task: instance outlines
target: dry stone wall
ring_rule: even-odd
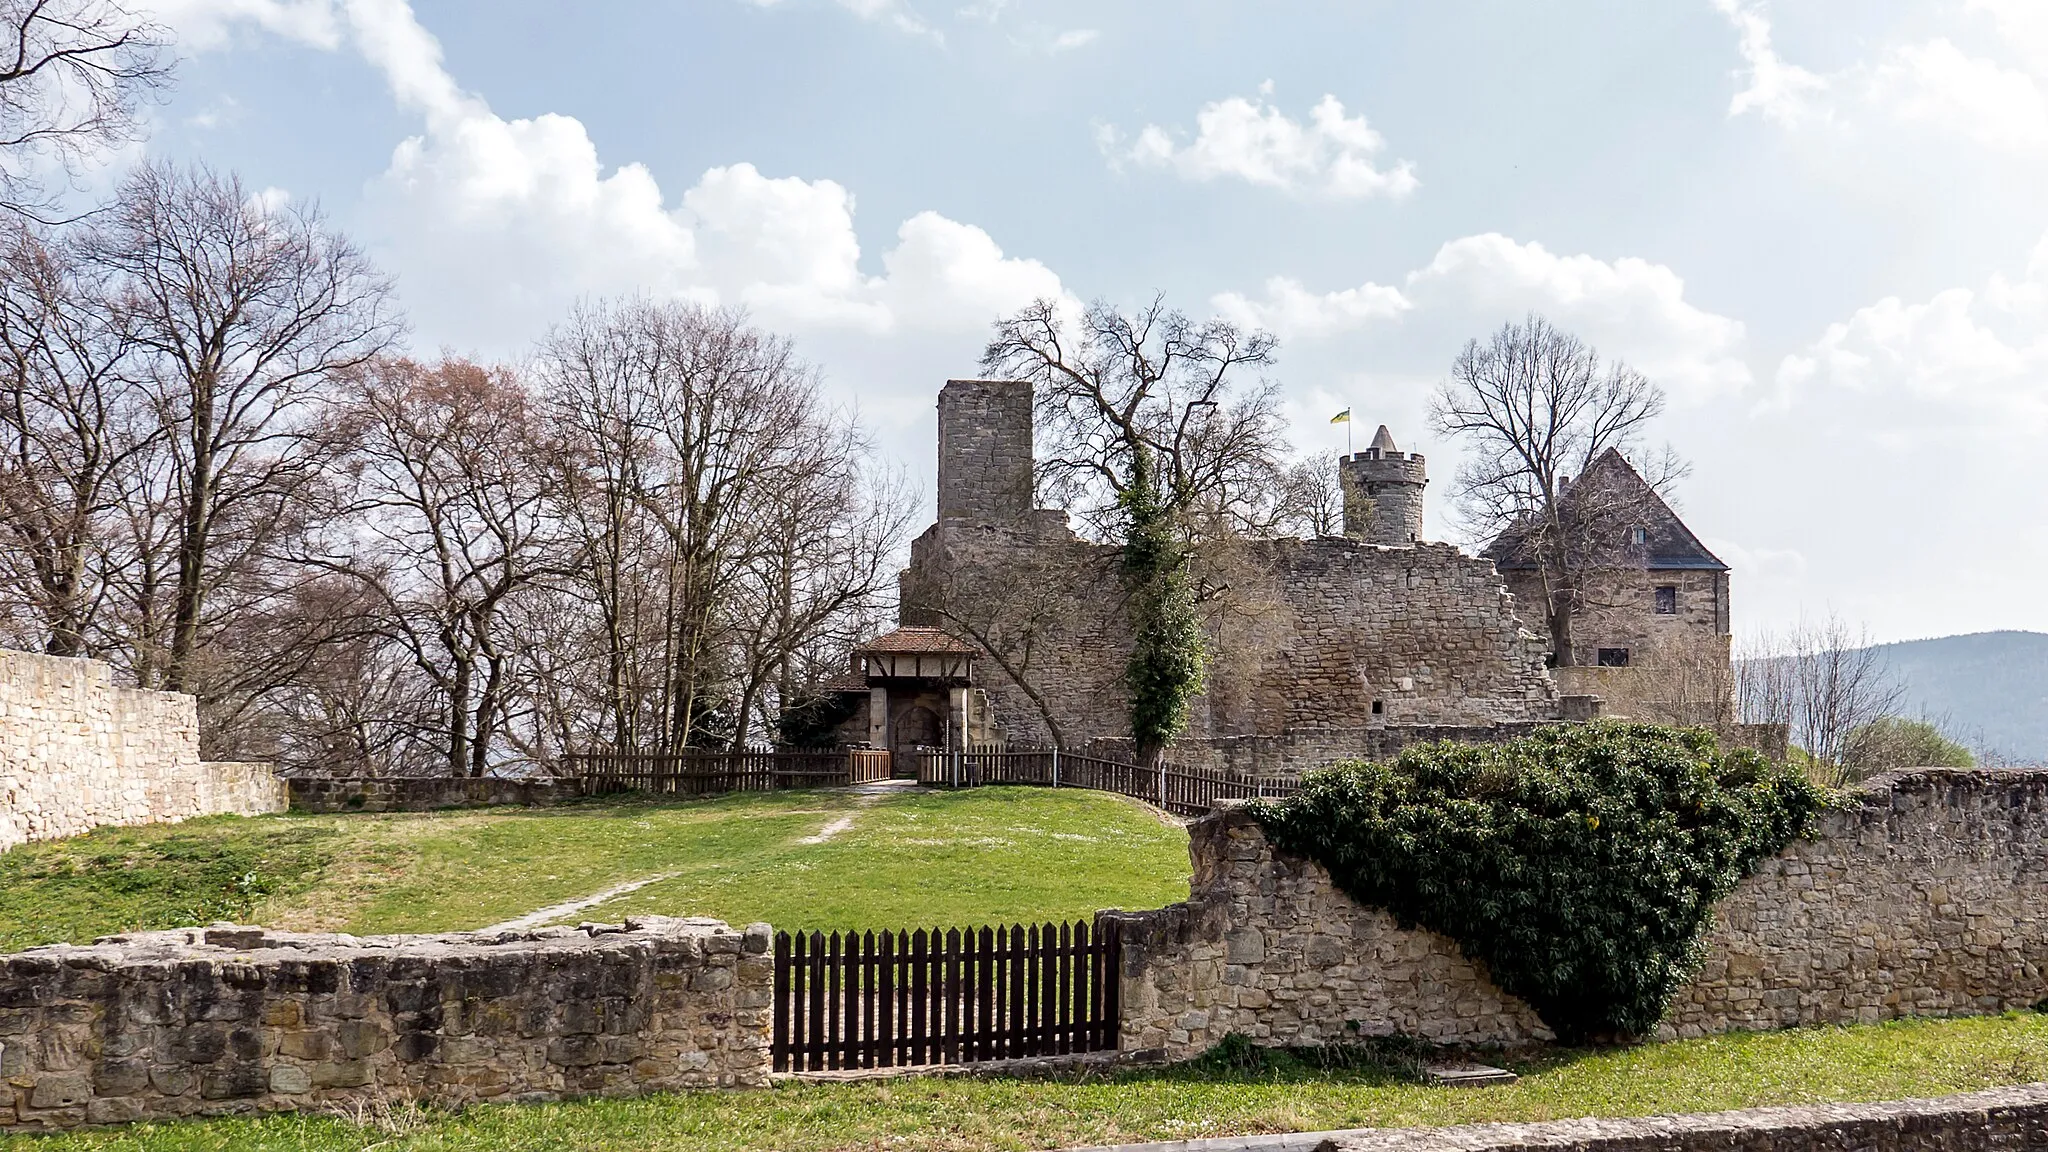
[[[257,814],[284,810],[285,788],[266,764],[203,762],[199,759],[196,702],[191,696],[116,686],[106,663],[0,650],[0,852],[27,841],[72,836],[102,825],[165,822],[212,814]]]
[[[1817,837],[1793,844],[1747,879],[1718,907],[1701,971],[1676,997],[1661,1034],[1686,1037],[1731,1030],[1987,1013],[2032,1006],[2048,996],[2048,771],[1923,769],[1874,778],[1822,816]],[[1361,905],[1336,888],[1321,865],[1277,851],[1247,811],[1226,808],[1191,828],[1192,899],[1156,912],[1104,913],[1124,920],[1122,1047],[1191,1057],[1236,1031],[1268,1045],[1327,1044],[1351,1035],[1402,1032],[1448,1043],[1515,1045],[1550,1037],[1528,1005],[1494,987],[1483,966],[1465,958],[1453,940],[1426,930],[1401,928],[1385,911]]]
[[[488,935],[364,937],[283,934],[230,926],[110,937],[89,947],[54,946],[0,957],[0,1132],[195,1115],[242,1114],[408,1099],[445,1105],[766,1084],[769,1076],[773,977],[767,925],[736,931],[717,921],[648,918],[623,925]]]

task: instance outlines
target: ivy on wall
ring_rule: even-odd
[[[1189,550],[1175,533],[1171,511],[1160,498],[1152,450],[1141,445],[1133,454],[1130,482],[1119,502],[1125,520],[1122,565],[1129,596],[1128,607],[1133,629],[1133,649],[1126,671],[1132,735],[1141,765],[1156,767],[1168,743],[1185,730],[1190,701],[1203,690],[1206,647],[1189,566]]]
[[[1277,846],[1327,866],[1336,884],[1362,903],[1385,908],[1407,927],[1425,927],[1457,940],[1466,956],[1485,965],[1496,985],[1528,1002],[1565,1043],[1645,1035],[1661,1020],[1673,995],[1697,968],[1715,904],[1762,861],[1809,831],[1826,795],[1802,777],[1746,749],[1723,753],[1708,731],[1602,722],[1544,728],[1532,736],[1496,744],[1439,743],[1406,748],[1392,764],[1350,762],[1310,775],[1296,796],[1252,807]]]

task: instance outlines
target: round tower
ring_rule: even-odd
[[[1366,451],[1340,458],[1341,478],[1344,490],[1344,533],[1378,545],[1409,546],[1421,540],[1423,521],[1423,494],[1427,481],[1423,455],[1416,453],[1399,452],[1386,426],[1380,426]]]

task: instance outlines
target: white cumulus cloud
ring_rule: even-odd
[[[1382,196],[1397,199],[1411,194],[1419,184],[1410,162],[1403,160],[1383,168],[1377,158],[1387,143],[1362,115],[1350,116],[1335,95],[1326,95],[1312,108],[1306,124],[1290,117],[1264,98],[1270,82],[1256,99],[1231,97],[1205,105],[1197,112],[1195,137],[1184,142],[1172,130],[1149,123],[1128,144],[1113,127],[1098,130],[1098,141],[1113,164],[1130,163],[1169,170],[1192,182],[1229,178],[1296,193],[1342,199]]]
[[[335,0],[323,21],[298,8],[288,22],[259,0],[186,0],[182,18],[226,35],[238,20],[318,46],[351,45],[384,76],[396,104],[420,117],[422,131],[396,144],[387,168],[366,190],[366,229],[424,330],[456,343],[510,352],[538,333],[579,297],[635,292],[740,306],[800,337],[913,332],[943,335],[948,348],[975,349],[990,320],[1039,296],[1065,298],[1059,278],[1039,262],[1009,257],[985,231],[926,211],[903,223],[875,271],[864,271],[851,191],[833,180],[767,175],[746,162],[712,168],[678,197],[669,197],[641,163],[607,166],[580,120],[560,113],[505,119],[448,73],[437,38],[421,25],[407,0]],[[898,5],[848,2],[862,14],[881,19]]]
[[[1772,43],[1770,23],[1762,2],[1744,3],[1740,0],[1714,0],[1715,7],[1731,21],[1739,35],[1739,50],[1747,67],[1740,75],[1746,86],[1731,99],[1728,113],[1734,117],[1753,110],[1778,123],[1792,125],[1825,113],[1822,100],[1829,86],[1827,79],[1781,59]]]
[[[1738,31],[1738,47],[1748,67],[1739,74],[1746,86],[1730,100],[1731,117],[1753,111],[1784,127],[1835,120],[1838,113],[1864,108],[1904,123],[1955,134],[1997,150],[2033,155],[2048,143],[2048,5],[2039,0],[1969,0],[1966,11],[1988,15],[1998,43],[2021,62],[2015,65],[1964,50],[1946,36],[1886,47],[1874,56],[1823,76],[1783,60],[1772,44],[1770,23],[1762,0],[1713,0]]]
[[[1982,289],[1952,288],[1915,303],[1888,296],[1829,326],[1818,341],[1781,361],[1776,377],[1784,404],[1822,397],[1832,388],[1866,396],[1858,407],[1867,421],[1907,435],[1935,424],[1972,429],[1977,434],[2036,436],[2048,431],[2048,238],[2042,239],[2021,279],[1993,275]],[[1888,411],[1895,415],[1889,422],[1878,417]]]
[[[1903,46],[1872,71],[1871,87],[1873,98],[1902,119],[1960,133],[1991,147],[2026,152],[2048,143],[2048,97],[2032,76],[2018,69],[2004,67],[1992,60],[1968,55],[1944,37],[1923,44]]]
[[[1468,339],[1534,311],[1595,344],[1607,355],[1621,357],[1668,388],[1677,401],[1695,403],[1748,386],[1752,377],[1743,356],[1745,334],[1742,322],[1704,310],[1685,299],[1683,279],[1669,267],[1631,256],[1607,261],[1590,255],[1559,255],[1542,246],[1491,233],[1457,239],[1442,245],[1429,263],[1407,273],[1398,287],[1372,283],[1318,295],[1285,276],[1269,280],[1260,299],[1230,292],[1216,297],[1214,304],[1224,316],[1293,337],[1329,336],[1394,321]]]

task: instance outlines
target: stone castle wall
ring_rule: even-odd
[[[1793,844],[1750,876],[1718,907],[1701,972],[1676,997],[1663,1033],[1688,1037],[1731,1030],[1987,1013],[2032,1006],[2048,995],[2048,771],[1927,769],[1876,777],[1821,817],[1818,837]],[[1124,920],[1123,1048],[1191,1057],[1236,1031],[1268,1045],[1325,1044],[1353,1035],[1403,1032],[1445,1042],[1515,1045],[1551,1036],[1527,1004],[1501,991],[1447,936],[1400,927],[1384,910],[1360,905],[1336,888],[1321,865],[1276,851],[1248,812],[1225,809],[1191,828],[1192,899],[1153,913],[1107,913]]]
[[[111,937],[90,947],[53,946],[0,957],[0,1132],[195,1115],[258,1113],[410,1098],[440,1105],[767,1084],[769,1077],[773,973],[766,925],[736,931],[716,921],[650,918],[618,927],[486,935],[365,937],[276,934],[253,928],[195,929]]]
[[[203,762],[199,759],[196,702],[191,696],[116,686],[106,663],[0,650],[0,852],[27,841],[73,836],[102,825],[162,822],[220,813],[255,814],[284,810],[284,786],[265,764]]]
[[[1211,665],[1207,691],[1194,703],[1184,748],[1212,740],[1285,734],[1294,730],[1360,730],[1410,726],[1482,727],[1554,719],[1560,714],[1557,690],[1543,663],[1544,642],[1524,628],[1493,566],[1443,543],[1394,548],[1328,538],[1256,542],[1214,577],[1233,591],[1208,612]],[[1034,744],[1052,738],[1043,713],[1050,710],[1069,746],[1128,734],[1123,676],[1130,649],[1115,548],[1077,540],[1058,513],[1004,524],[937,523],[913,544],[911,564],[902,577],[902,622],[947,628],[994,654],[977,662],[976,681],[989,689],[1011,739]],[[1264,757],[1260,745],[1241,745],[1227,755],[1263,772],[1302,766]]]
[[[938,473],[938,519],[1003,522],[1026,516],[1033,505],[1033,390],[1028,383],[1011,381],[949,380],[941,391],[938,407],[939,462]]]

